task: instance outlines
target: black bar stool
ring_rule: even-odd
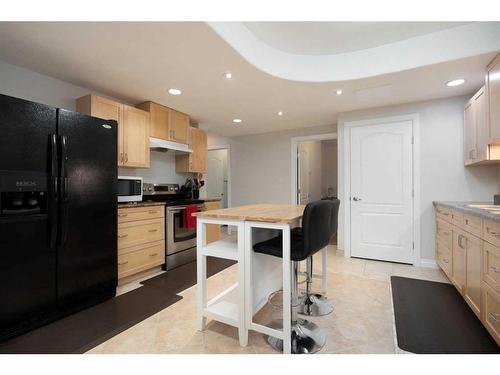
[[[334,310],[333,303],[325,296],[311,291],[313,275],[313,257],[311,254],[306,261],[306,290],[304,295],[300,296],[299,314],[311,316],[321,316],[329,314]],[[336,199],[329,201],[333,203],[332,207],[329,227],[329,231],[323,234],[323,237],[317,241],[323,243],[328,236],[326,247],[330,240],[336,233],[338,226],[338,213],[340,204],[340,200]],[[294,237],[302,236],[303,228],[294,228]],[[313,238],[318,238],[319,234],[313,236]]]
[[[309,321],[298,318],[298,308],[300,304],[299,300],[297,279],[299,262],[308,258],[318,251],[327,246],[332,234],[332,218],[335,216],[334,211],[338,211],[339,202],[324,200],[309,203],[305,208],[302,220],[302,231],[291,231],[291,250],[290,255],[292,262],[292,273],[291,277],[292,287],[291,305],[292,313],[292,354],[303,354],[314,353],[320,350],[326,344],[326,333],[315,324]],[[268,240],[258,243],[253,246],[255,252],[282,258],[282,236],[280,235]],[[268,337],[268,341],[276,350],[282,350],[283,346],[282,340],[271,337]]]

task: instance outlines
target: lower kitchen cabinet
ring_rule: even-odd
[[[500,236],[499,223],[466,213],[438,204],[436,208],[436,258],[439,266],[457,289],[471,309],[481,321],[500,346]]]
[[[157,205],[155,206],[133,207],[119,207],[118,212],[118,279],[122,279],[153,268],[160,266],[165,263],[165,228],[164,205]]]

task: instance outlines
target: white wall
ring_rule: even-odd
[[[340,114],[338,119],[339,133],[339,180],[341,207],[347,203],[346,198],[342,196],[343,172],[343,127],[345,122],[366,119],[416,113],[420,114],[420,134],[421,202],[420,206],[421,212],[420,222],[421,230],[421,259],[435,259],[435,221],[432,201],[491,201],[493,196],[498,190],[498,174],[499,170],[497,166],[479,166],[464,168],[463,163],[463,107],[468,98],[464,96],[424,102],[364,110]],[[343,209],[339,221],[339,248],[344,248],[343,222]]]
[[[291,138],[308,135],[329,133],[337,131],[335,125],[317,127],[234,137],[230,138],[231,200],[233,206],[246,204],[267,203],[289,204],[291,200]]]

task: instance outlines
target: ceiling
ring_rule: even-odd
[[[0,23],[0,59],[134,104],[148,100],[152,100],[189,114],[193,120],[221,135],[230,136],[334,124],[338,113],[352,110],[468,94],[479,88],[483,83],[485,67],[494,56],[492,52],[402,71],[339,82],[302,82],[284,79],[265,73],[250,63],[207,24],[200,22],[158,22],[50,23]],[[466,78],[466,84],[453,88],[446,87],[445,82],[457,77]],[[183,89],[183,95],[171,96],[166,91],[172,87]],[[231,80],[224,79],[224,73],[229,71],[234,75]],[[232,123],[232,118],[241,118],[243,122],[237,125]],[[344,92],[340,97],[334,93],[339,87]],[[278,116],[277,111],[282,111],[284,116]]]
[[[463,22],[245,22],[244,25],[258,38],[272,47],[283,51],[295,54],[307,54],[322,55],[349,52],[375,47],[463,25]]]

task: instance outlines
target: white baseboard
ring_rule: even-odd
[[[439,268],[437,263],[436,260],[432,259],[421,259],[420,262],[420,266],[423,267],[428,268],[432,268],[436,269]]]

